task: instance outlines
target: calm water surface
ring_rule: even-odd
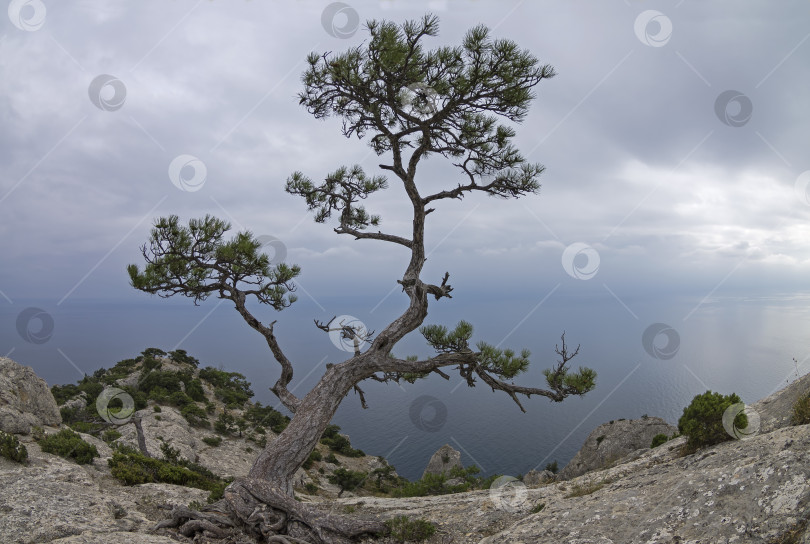
[[[432,306],[427,322],[451,325],[465,318],[477,327],[473,340],[532,350],[532,368],[514,381],[528,385],[544,385],[542,370],[555,362],[554,348],[564,330],[569,347],[582,346],[572,365],[590,366],[598,372],[597,388],[588,395],[554,403],[541,396],[522,401],[527,413],[522,413],[509,397],[480,385],[472,389],[451,373],[449,382],[436,375],[411,385],[369,383],[363,386],[370,409],[364,411],[353,392],[346,398],[334,419],[352,439],[353,445],[372,455],[385,455],[403,477],[418,479],[431,454],[446,442],[462,452],[462,463],[479,465],[483,474],[521,474],[557,459],[561,467],[574,455],[593,428],[611,419],[659,416],[674,424],[693,396],[708,390],[739,393],[744,402],[751,403],[785,385],[797,372],[792,358],[797,358],[800,374],[810,370],[810,297],[797,295],[765,297],[726,296],[702,301],[702,297],[578,296],[561,289],[540,304],[544,293],[522,297],[485,297]],[[51,301],[17,301],[0,309],[0,350],[21,363],[32,366],[49,384],[75,382],[81,375],[130,357],[151,346],[169,350],[179,345],[206,364],[244,373],[252,383],[257,400],[277,406],[277,401],[268,390],[279,374],[261,337],[245,325],[228,303],[211,300],[200,306],[155,298],[130,302],[70,301],[58,307]],[[262,319],[278,319],[276,330],[289,357],[297,363],[293,391],[301,395],[315,384],[326,363],[339,363],[345,355],[314,327],[312,318],[328,320],[334,314],[351,314],[377,331],[402,309],[402,301],[393,296],[384,302],[360,298],[319,300],[320,307],[305,299],[282,314],[262,313]],[[26,306],[39,306],[54,318],[53,336],[43,344],[26,343],[17,333],[15,319]],[[670,359],[653,358],[642,346],[642,334],[653,323],[666,323],[678,334],[677,348]],[[396,355],[431,355],[419,334],[404,339]],[[438,400],[426,403],[416,422],[411,418],[412,404],[425,395]],[[659,335],[654,345],[666,350],[666,337]]]

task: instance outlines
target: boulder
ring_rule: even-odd
[[[810,394],[810,372],[797,379],[782,389],[772,394],[767,397],[749,405],[748,408],[754,410],[760,417],[759,433],[767,433],[777,429],[786,427],[791,425],[791,420],[794,403],[801,397]]]
[[[539,471],[531,470],[523,477],[523,483],[527,486],[532,487],[541,485],[553,481],[555,478],[555,474],[548,470]]]
[[[560,472],[558,476],[560,480],[570,479],[590,471],[606,467],[625,456],[639,449],[649,449],[654,435],[663,434],[670,436],[677,432],[677,428],[658,417],[644,417],[636,420],[618,420],[600,425],[588,436],[584,444],[574,457]]]
[[[61,424],[61,416],[55,400],[47,384],[42,378],[38,377],[30,367],[23,366],[8,358],[0,357],[0,430],[14,434],[30,434],[32,426],[55,426]]]
[[[463,468],[460,459],[461,453],[447,444],[445,444],[434,453],[430,459],[423,473],[423,478],[429,474],[439,475],[442,474],[448,474],[453,467]]]
[[[80,394],[75,396],[59,407],[64,408],[71,410],[84,410],[87,406],[87,393],[81,390]]]

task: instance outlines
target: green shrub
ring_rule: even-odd
[[[121,388],[133,398],[134,404],[134,410],[141,410],[147,407],[148,399],[148,395],[144,392],[133,387],[129,386],[125,386]]]
[[[122,436],[121,433],[114,429],[110,429],[102,433],[101,437],[105,442],[110,443],[116,440]]]
[[[158,405],[154,405],[153,407],[153,411],[156,413],[160,413],[162,412],[162,408]]]
[[[172,448],[168,449],[172,461],[150,458],[131,448],[125,447],[119,447],[114,453],[108,464],[114,477],[126,485],[134,485],[146,483],[160,482],[186,486],[210,491],[208,502],[214,502],[222,497],[223,492],[229,481],[217,477],[205,468],[173,455]]]
[[[445,485],[448,477],[444,474],[425,474],[422,479],[412,482],[406,482],[400,487],[393,490],[394,497],[418,497],[432,495],[439,495],[446,494],[450,492]]]
[[[16,436],[0,431],[0,456],[4,457],[12,461],[19,463],[25,463],[28,457],[28,453],[26,447],[20,443],[18,438]]]
[[[341,467],[336,469],[332,474],[328,476],[328,481],[334,485],[338,485],[340,488],[338,495],[339,498],[344,491],[352,491],[362,484],[366,480],[367,473],[345,469]]]
[[[92,435],[96,437],[102,426],[101,425],[85,421],[76,421],[68,425],[77,432]]]
[[[257,436],[253,434],[247,435],[247,440],[251,441],[261,448],[265,447],[267,443],[267,437],[264,435]]]
[[[175,362],[188,364],[197,367],[199,364],[199,360],[187,354],[186,350],[178,349],[179,350],[169,351],[168,356]]]
[[[533,513],[538,513],[544,509],[545,505],[545,503],[538,503],[531,509],[530,513],[535,514]]]
[[[801,397],[794,403],[791,421],[793,425],[802,425],[810,423],[810,394]]]
[[[239,390],[227,388],[215,388],[215,396],[225,404],[228,408],[241,408],[250,398],[250,396],[244,392]]]
[[[144,358],[142,364],[142,368],[143,372],[148,372],[160,368],[162,365],[161,361],[153,358]]]
[[[260,402],[257,402],[245,410],[244,417],[250,422],[257,427],[257,431],[266,427],[270,428],[276,434],[280,433],[285,429],[291,419],[269,406],[262,406]]]
[[[181,382],[191,381],[191,377],[190,373],[183,373],[175,371],[168,371],[152,370],[154,371],[144,373],[139,384],[139,389],[151,395],[152,390],[158,386],[168,393],[181,392]]]
[[[689,406],[684,409],[683,414],[678,422],[678,428],[681,434],[687,436],[686,451],[693,452],[702,447],[710,446],[733,438],[723,428],[722,417],[726,409],[733,404],[742,402],[737,394],[725,395],[708,391],[706,393],[695,396]],[[747,428],[748,420],[744,413],[739,413],[734,420],[735,428],[742,429]]]
[[[319,489],[317,485],[316,484],[312,482],[308,482],[304,487],[305,491],[309,494],[315,494],[317,493]]]
[[[173,405],[181,408],[185,406],[194,402],[192,398],[185,393],[181,391],[177,391],[169,395],[168,402]]]
[[[254,394],[245,376],[239,373],[222,371],[209,366],[199,371],[199,378],[209,382],[215,389],[215,395],[227,405],[231,407],[240,407],[246,403]]]
[[[61,405],[77,395],[81,392],[78,386],[74,384],[66,384],[64,385],[55,385],[51,387],[51,391],[58,406]]]
[[[161,444],[160,448],[165,460],[173,464],[178,464],[180,460],[180,450],[171,446],[170,444],[161,438]]]
[[[412,482],[401,479],[400,486],[392,490],[394,497],[415,497],[456,493],[467,491],[473,489],[482,489],[489,488],[498,475],[493,475],[486,478],[476,477],[480,470],[476,465],[468,467],[453,467],[449,474],[425,474],[422,479]],[[462,483],[450,486],[446,485],[449,479],[463,479]]]
[[[551,463],[547,463],[544,469],[549,471],[555,474],[559,471],[557,459],[552,462]]]
[[[204,402],[207,400],[205,394],[202,383],[199,379],[193,379],[187,384],[186,389],[186,394],[193,400],[199,402]]]
[[[81,438],[80,435],[69,429],[63,429],[57,433],[45,437],[39,443],[40,448],[44,452],[55,454],[68,459],[72,459],[79,464],[86,464],[91,463],[94,458],[100,456],[95,446],[88,443]]]
[[[79,421],[85,421],[91,418],[91,415],[88,413],[86,408],[70,407],[61,407],[60,412],[63,423],[69,425],[72,423]]]
[[[333,424],[329,424],[323,432],[320,440],[327,439],[333,439],[338,436],[339,436],[340,426]]]
[[[338,465],[340,464],[339,460],[335,457],[334,453],[330,452],[324,459],[325,462]]]
[[[159,358],[168,356],[166,352],[158,348],[151,347],[146,349],[145,349],[137,359],[138,360],[149,358]]]
[[[208,445],[214,447],[216,447],[220,445],[222,441],[222,438],[218,436],[208,436],[210,437],[206,437],[202,438],[202,441]]]
[[[45,437],[44,429],[40,426],[33,426],[31,431],[32,437],[37,443]]]
[[[99,369],[93,376],[108,385],[112,385],[118,380],[129,376],[134,370],[138,360],[134,359],[128,359],[117,362],[110,370]]]
[[[328,446],[331,450],[348,457],[361,457],[366,455],[362,450],[352,448],[349,439],[339,434],[340,428],[338,425],[330,424],[326,428],[322,434],[320,441],[323,444]]]
[[[374,469],[371,473],[369,479],[372,482],[375,489],[383,493],[388,493],[394,488],[402,485],[408,481],[394,474],[394,467],[386,463],[384,467]]]
[[[155,386],[150,390],[148,394],[148,398],[157,402],[166,402],[169,396],[169,392],[165,388],[161,386]]]
[[[236,421],[234,417],[227,412],[223,412],[217,419],[214,425],[214,429],[217,433],[228,435],[232,434],[236,432]]]
[[[303,463],[302,467],[306,470],[310,469],[315,461],[322,461],[322,454],[316,449],[309,454],[307,460]]]
[[[181,415],[193,426],[203,428],[210,428],[210,424],[205,411],[196,404],[192,402],[182,407],[180,411]]]
[[[385,522],[390,531],[390,536],[398,542],[403,543],[407,541],[422,541],[426,540],[435,534],[436,528],[432,523],[422,519],[411,520],[408,516],[399,516]]]
[[[668,438],[666,434],[660,433],[653,437],[650,447],[651,448],[655,448],[663,444],[668,441],[669,438]]]

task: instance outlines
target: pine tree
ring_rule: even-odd
[[[360,166],[341,166],[318,182],[297,171],[288,178],[285,191],[303,198],[318,224],[334,219],[336,234],[405,247],[410,256],[399,283],[410,304],[404,312],[376,334],[332,321],[315,324],[323,331],[338,331],[356,347],[352,356],[340,364],[330,365],[308,395],[299,398],[288,389],[294,366],[284,352],[274,330],[275,321],[264,323],[246,306],[251,299],[280,311],[294,303],[299,266],[283,263],[272,265],[251,232],[240,232],[226,239],[230,224],[212,216],[190,220],[186,227],[176,215],[159,219],[142,251],[146,268],[127,267],[134,288],[164,297],[183,294],[197,303],[213,296],[231,301],[245,322],[264,337],[281,373],[271,390],[294,415],[285,430],[260,453],[247,478],[234,480],[217,508],[257,532],[260,525],[284,528],[272,511],[285,513],[311,529],[311,542],[345,542],[363,533],[385,532],[383,524],[324,514],[292,498],[292,475],[305,463],[345,396],[354,389],[365,408],[366,402],[360,384],[367,379],[382,382],[412,381],[435,373],[446,378],[452,368],[472,387],[479,379],[494,390],[504,391],[524,410],[518,396],[540,395],[558,403],[570,395],[583,395],[595,387],[596,372],[585,367],[571,372],[567,363],[578,352],[568,353],[563,336],[562,359],[545,373],[548,389],[516,385],[512,380],[528,368],[530,352],[501,349],[480,340],[472,347],[473,325],[465,320],[450,328],[443,325],[424,325],[430,296],[436,301],[452,296],[448,272],[437,284],[423,281],[426,219],[437,203],[477,192],[508,199],[537,192],[544,166],[528,162],[512,144],[516,131],[501,121],[519,123],[525,118],[536,86],[556,73],[510,40],[491,38],[488,28],[479,25],[467,32],[461,46],[426,50],[422,42],[438,33],[438,18],[428,14],[420,20],[403,23],[368,21],[369,40],[340,54],[310,54],[299,101],[315,118],[340,117],[343,136],[363,138],[383,161],[378,167],[406,190],[413,228],[407,235],[380,231],[381,218],[366,211],[361,201],[389,186],[388,176],[367,174]],[[431,156],[441,156],[457,168],[458,182],[435,192],[417,181],[420,162]],[[418,329],[437,354],[423,359],[395,357],[392,351],[407,334]],[[187,512],[173,516],[175,525],[191,519],[199,531],[217,529],[210,514]],[[264,513],[255,510],[262,502],[272,508]]]

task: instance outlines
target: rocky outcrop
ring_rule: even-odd
[[[103,457],[94,460],[92,464],[81,466],[57,456],[41,452],[37,444],[27,437],[23,437],[29,454],[29,463],[23,466],[0,457],[0,488],[4,489],[0,496],[0,542],[7,544],[28,544],[52,542],[62,542],[61,538],[72,537],[69,543],[124,542],[113,538],[113,533],[121,533],[116,539],[128,534],[127,544],[163,543],[163,540],[143,540],[136,533],[144,533],[167,514],[161,504],[186,505],[191,501],[205,502],[208,492],[196,489],[166,484],[145,484],[129,487],[123,486],[110,477],[105,458],[109,456],[109,448],[99,450]],[[83,434],[85,439],[98,445],[102,442]]]
[[[674,439],[652,450],[645,444],[611,465],[565,481],[550,480],[550,472],[530,472],[520,481],[487,490],[437,496],[400,499],[372,496],[358,496],[334,500],[338,490],[323,482],[338,467],[367,472],[385,466],[383,459],[340,457],[340,465],[319,461],[309,473],[296,474],[297,498],[327,512],[349,512],[362,519],[385,520],[402,515],[429,520],[438,526],[437,533],[426,543],[483,544],[563,543],[570,544],[781,543],[810,544],[810,462],[810,425],[784,427],[785,417],[777,411],[790,409],[809,381],[807,376],[758,404],[763,423],[760,433],[744,440],[733,440],[685,456],[681,453],[685,438]],[[41,451],[32,436],[19,436],[29,452],[29,464],[22,465],[0,458],[0,542],[14,544],[168,544],[174,540],[151,533],[156,522],[166,518],[169,507],[206,501],[207,491],[165,484],[123,486],[111,476],[106,461],[113,452],[103,440],[82,434],[83,438],[97,446],[101,457],[84,466]],[[258,451],[257,445],[235,436],[224,437],[217,447],[201,441],[212,432],[189,427],[176,409],[164,406],[157,415],[151,407],[139,412],[150,451],[159,458],[161,438],[219,475],[244,476]],[[437,474],[461,465],[459,453],[447,444],[432,456]],[[133,422],[116,427],[123,436],[118,440],[135,445]],[[301,487],[308,483],[318,484],[318,495],[307,495]],[[367,544],[390,544],[393,539],[361,540]],[[239,543],[255,544],[255,540],[245,536]],[[608,434],[598,442],[600,449],[608,442]],[[626,423],[636,429],[640,420]],[[602,436],[599,427],[591,436]]]
[[[428,542],[440,543],[451,534],[453,544],[648,544],[704,543],[711,544],[792,542],[805,544],[810,541],[810,528],[805,525],[810,517],[810,464],[806,461],[810,447],[810,425],[786,428],[740,441],[729,441],[687,456],[679,454],[686,438],[677,438],[657,448],[644,450],[636,460],[578,477],[572,480],[504,494],[494,490],[408,499],[358,497],[338,501],[338,505],[358,507],[355,514],[366,519],[387,519],[397,514],[426,519],[438,525],[437,536]],[[791,532],[799,534],[795,540],[778,540]]]
[[[429,474],[436,475],[449,474],[453,467],[463,468],[460,459],[461,453],[447,444],[445,444],[436,451],[431,457],[423,473],[423,478]]]
[[[8,358],[0,357],[0,430],[14,434],[29,434],[33,426],[56,425],[61,424],[61,416],[53,396],[47,384],[42,378],[38,377],[30,367],[23,366]]]
[[[555,473],[548,470],[539,471],[535,470],[530,470],[527,474],[523,476],[522,482],[527,486],[532,487],[545,484],[555,480]]]
[[[789,426],[792,413],[792,407],[799,398],[810,394],[810,373],[797,379],[782,389],[760,400],[749,405],[748,408],[752,409],[760,416],[760,433],[765,433]]]
[[[64,408],[65,409],[79,411],[85,409],[87,406],[87,395],[83,390],[80,394],[70,399],[62,405],[61,404],[60,409]]]
[[[670,436],[677,432],[677,428],[658,417],[645,417],[635,420],[618,420],[600,425],[588,436],[583,446],[558,475],[558,479],[562,480],[576,477],[590,471],[605,467],[638,449],[648,449],[654,436],[658,434],[663,434]]]

